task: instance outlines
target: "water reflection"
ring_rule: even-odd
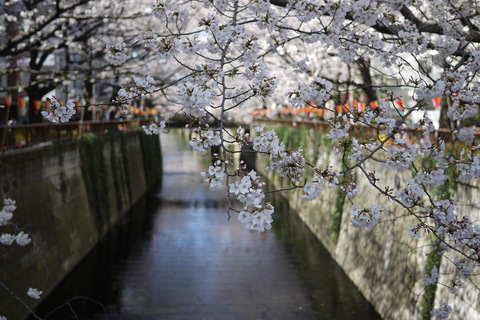
[[[108,319],[132,319],[273,319],[277,320],[306,319],[379,319],[306,228],[284,207],[284,213],[278,216],[272,232],[261,233],[249,232],[234,218],[227,222],[224,194],[210,192],[198,173],[203,166],[196,155],[186,148],[180,150],[176,141],[169,137],[162,139],[164,154],[163,191],[151,194],[146,200],[146,207],[140,203],[79,267],[70,276],[42,308],[49,311],[65,302],[68,296],[87,296],[103,304],[104,309],[90,300],[80,298],[70,302],[72,309],[65,305],[46,319]]]
[[[295,213],[291,212],[287,202],[277,194],[271,195],[269,201],[276,204],[276,212],[275,221],[272,227],[276,236],[282,243],[284,249],[297,270],[303,285],[312,302],[315,312],[319,315],[318,319],[333,319],[344,320],[363,319],[380,320],[381,318],[359,292],[326,250]]]

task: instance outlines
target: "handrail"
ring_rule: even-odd
[[[4,125],[0,126],[0,149],[2,151],[31,146],[37,144],[52,141],[72,141],[82,136],[83,134],[91,132],[96,133],[104,133],[115,130],[126,131],[132,131],[136,130],[143,125],[150,123],[150,120],[145,119],[134,119],[132,120],[110,121],[73,121],[65,123],[42,123],[26,124]]]
[[[437,129],[428,136],[423,136],[425,129],[412,126],[407,126],[401,128],[406,138],[411,142],[415,140],[418,141],[425,138],[430,139],[432,143],[436,142],[438,138],[444,139],[448,142],[454,140],[450,129],[442,128]],[[276,124],[288,125],[305,129],[312,129],[324,132],[330,132],[331,127],[328,121],[309,121],[299,120],[301,121],[286,119],[273,119],[254,117],[252,122],[262,122]],[[378,138],[379,131],[377,129],[363,125],[357,124],[353,124],[350,129],[353,135],[358,134],[373,138]],[[474,138],[473,145],[480,140],[480,131],[474,131]]]

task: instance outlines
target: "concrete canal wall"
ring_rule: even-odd
[[[455,295],[450,294],[449,289],[441,284],[449,285],[459,270],[454,270],[447,259],[455,259],[447,254],[441,259],[439,284],[435,287],[425,288],[422,280],[421,269],[431,267],[435,257],[429,253],[433,238],[425,234],[421,239],[410,238],[407,232],[407,226],[413,226],[417,223],[399,207],[385,201],[361,174],[357,172],[358,182],[361,191],[354,199],[357,205],[368,206],[375,203],[383,203],[392,211],[371,231],[351,227],[349,210],[352,204],[338,188],[329,189],[325,184],[321,197],[313,201],[301,199],[302,193],[301,189],[283,194],[288,200],[291,207],[300,217],[327,249],[331,255],[363,294],[372,304],[385,320],[397,320],[430,319],[429,314],[432,304],[437,308],[440,301],[447,301],[453,308],[450,319],[480,319],[479,290],[469,283]],[[331,164],[337,170],[341,169],[341,159],[333,152],[331,143],[324,133],[310,129],[293,128],[290,126],[273,126],[282,141],[288,146],[302,146],[307,160],[318,168],[322,169]],[[469,214],[474,222],[480,220],[480,207],[471,204],[472,199],[480,199],[480,193],[477,187],[456,186],[455,190],[460,204],[457,211],[459,215]],[[375,171],[375,175],[381,179],[381,185],[391,187],[397,190],[406,185],[410,174],[386,169],[380,163],[366,165],[365,169],[369,172]],[[288,181],[264,170],[269,161],[267,156],[258,156],[256,160],[256,168],[270,180],[276,188],[289,187]],[[474,282],[478,287],[480,283],[477,277]]]
[[[161,156],[158,136],[147,136],[139,132],[126,133],[118,132],[100,136],[86,133],[80,141],[62,144],[49,145],[28,150],[20,150],[1,157],[1,197],[16,199],[17,205],[13,221],[20,228],[31,234],[35,244],[24,247],[0,247],[0,262],[1,270],[0,281],[11,289],[30,307],[35,307],[40,301],[29,298],[26,294],[29,286],[43,291],[43,298],[64,278],[122,216],[154,183],[161,173]],[[0,287],[0,314],[10,319],[23,319],[28,313],[25,307]],[[8,231],[6,227],[2,227],[2,233]]]

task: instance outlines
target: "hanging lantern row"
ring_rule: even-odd
[[[44,109],[48,111],[50,110],[50,102],[46,100],[34,100],[33,105],[35,109],[35,113],[38,114],[44,105]],[[138,115],[145,115],[148,113],[133,106],[130,106],[128,110],[133,114]],[[28,98],[20,98],[17,100],[19,109],[27,108],[27,104]],[[5,95],[2,99],[7,108],[11,107],[12,103],[12,95]],[[89,111],[93,112],[96,110],[105,109],[109,107],[107,105],[95,106],[92,105],[87,107]],[[147,112],[151,115],[155,115],[159,112],[156,109],[152,108]],[[74,102],[75,106],[78,111],[81,106],[81,102]],[[58,100],[59,104],[62,105],[64,101]]]
[[[278,111],[283,114],[299,114],[303,113],[308,114],[317,114],[322,117],[328,110],[324,108],[320,108],[311,102],[307,101],[308,106],[301,108],[293,108],[283,107]],[[355,100],[350,104],[346,104],[334,106],[337,113],[348,113],[353,109],[359,112],[363,111],[367,105],[366,103]],[[261,110],[254,110],[253,113],[254,116],[259,115],[264,115],[271,112],[276,111],[272,109],[263,109]],[[396,99],[394,102],[395,106],[396,107],[401,110],[404,110],[404,101],[400,99]],[[432,100],[434,108],[437,109],[440,105],[442,97],[437,97]],[[368,104],[373,108],[378,108],[378,101],[373,101]]]

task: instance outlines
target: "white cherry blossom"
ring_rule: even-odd
[[[40,297],[43,292],[38,290],[39,289],[33,288],[29,288],[27,292],[27,295],[32,298],[35,299],[40,299]]]
[[[42,111],[41,114],[49,121],[57,123],[60,122],[69,122],[70,120],[76,113],[75,106],[73,99],[68,100],[66,105],[64,106],[59,103],[55,97],[47,98],[47,100],[49,103],[49,111]]]

